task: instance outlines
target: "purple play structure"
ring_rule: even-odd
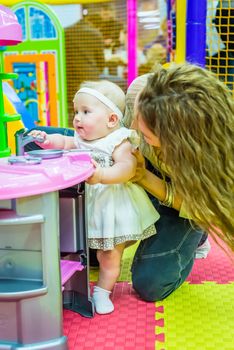
[[[197,0],[187,1],[187,7],[186,30],[186,61],[191,63],[198,64],[201,66],[205,66],[206,38],[206,23],[207,1],[205,0],[201,1]]]

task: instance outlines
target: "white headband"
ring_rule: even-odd
[[[123,115],[119,108],[108,98],[100,92],[94,89],[85,87],[83,88],[81,88],[77,93],[77,94],[82,93],[86,93],[95,97],[104,104],[108,107],[121,119],[123,118]]]

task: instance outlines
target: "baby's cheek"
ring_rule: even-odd
[[[75,118],[73,120],[73,126],[75,130],[77,126],[76,123],[77,125]]]
[[[96,132],[96,128],[97,129],[95,125],[93,123],[91,124],[86,124],[84,127],[84,128],[86,132],[91,134]]]

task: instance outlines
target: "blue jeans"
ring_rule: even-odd
[[[160,205],[158,201],[154,198],[153,203],[160,214],[160,218],[156,224],[157,234],[141,241],[136,252],[132,266],[132,277],[133,287],[143,300],[148,301],[158,301],[164,299],[180,286],[185,280],[191,271],[194,263],[195,255],[195,251],[204,234],[201,230],[193,228],[190,224],[189,220],[180,218],[177,210]]]
[[[152,197],[152,202],[160,214],[160,218],[156,224],[157,234],[141,241],[136,252],[132,266],[132,279],[134,288],[141,298],[147,301],[155,301],[164,299],[181,285],[190,273],[195,260],[195,250],[206,235],[200,230],[193,228],[188,220],[179,217],[178,211],[161,205],[156,198]],[[48,127],[36,127],[35,129],[45,130],[48,133],[58,133],[69,136],[73,136],[74,132],[72,129]],[[25,148],[26,152],[40,147],[34,143],[30,143]]]

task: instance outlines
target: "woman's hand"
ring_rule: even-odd
[[[137,161],[136,173],[135,173],[134,177],[130,179],[132,183],[133,182],[139,182],[144,176],[146,171],[145,164],[145,160],[142,154],[139,150],[140,149],[134,149],[132,152],[132,153],[135,157]]]
[[[96,161],[92,159],[91,161],[92,163],[95,168],[94,172],[91,177],[90,177],[87,179],[86,180],[87,183],[91,185],[99,183],[101,183],[103,175],[103,173],[104,169],[100,167]]]

